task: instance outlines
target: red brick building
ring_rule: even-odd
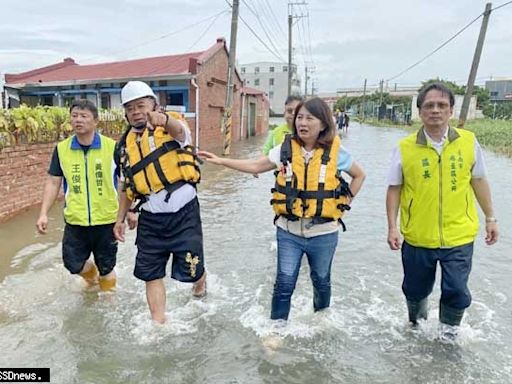
[[[19,103],[30,105],[51,105],[62,106],[69,105],[74,98],[88,98],[101,108],[114,108],[121,107],[120,94],[121,89],[129,80],[141,80],[147,82],[159,98],[160,104],[167,107],[181,106],[190,125],[195,144],[208,148],[221,147],[223,140],[221,125],[227,89],[228,55],[225,39],[219,38],[214,45],[204,51],[175,55],[89,65],[80,65],[71,58],[65,58],[63,62],[22,73],[5,75],[5,90],[10,101],[9,107],[14,107]],[[253,89],[248,89],[242,94],[242,81],[237,71],[234,80],[234,89],[232,121],[232,140],[236,141],[246,137],[266,133],[268,125],[269,101],[264,93]]]

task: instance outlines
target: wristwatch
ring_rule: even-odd
[[[494,217],[486,217],[485,222],[488,223],[497,223],[497,219]]]

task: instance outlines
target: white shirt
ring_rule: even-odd
[[[177,212],[196,197],[196,190],[191,184],[185,184],[172,193],[167,203],[165,200],[168,192],[164,189],[156,193],[152,193],[147,197],[147,201],[140,207],[144,210],[153,213],[170,213]],[[176,141],[180,144],[181,148],[191,144],[192,140],[191,133],[187,125],[180,121],[181,122],[185,133],[185,137],[184,141]]]
[[[403,174],[401,160],[401,155],[399,146],[396,146],[391,153],[391,164],[388,173],[388,185],[403,185]],[[472,178],[485,178],[487,174],[483,153],[479,143],[475,138],[475,162],[472,167]],[[425,130],[424,130],[427,140],[438,153],[440,155],[447,139],[448,129],[445,133],[439,142],[437,142],[431,138]]]

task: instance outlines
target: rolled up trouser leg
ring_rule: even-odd
[[[417,320],[422,319],[426,320],[428,313],[428,297],[418,302],[416,301],[407,300],[407,304],[408,310],[409,321],[414,324],[417,324]]]
[[[452,326],[459,326],[463,317],[464,313],[464,309],[457,309],[449,307],[441,303],[439,311],[439,319],[441,323],[446,324]]]

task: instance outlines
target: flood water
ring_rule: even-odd
[[[438,282],[430,301],[429,320],[413,331],[407,324],[406,307],[400,287],[402,275],[400,254],[389,250],[386,241],[387,230],[385,212],[386,173],[391,149],[406,133],[400,130],[363,126],[353,123],[343,143],[367,171],[367,181],[345,220],[348,230],[341,234],[332,269],[333,296],[330,310],[315,314],[312,309],[312,290],[305,259],[294,296],[290,320],[285,328],[276,328],[269,320],[270,304],[276,265],[275,230],[269,201],[273,178],[271,172],[257,178],[226,169],[205,165],[200,190],[206,260],[209,276],[207,297],[200,300],[192,298],[189,285],[167,280],[168,323],[160,327],[151,323],[146,305],[144,284],[132,276],[136,251],[133,232],[128,233],[126,243],[120,245],[118,260],[118,291],[112,295],[84,292],[78,278],[69,274],[62,265],[60,247],[63,224],[59,205],[52,210],[51,233],[44,237],[35,235],[36,208],[0,226],[1,247],[0,270],[0,367],[50,367],[52,383],[406,383],[512,383],[512,322],[510,278],[512,274],[511,250],[512,205],[508,200],[512,183],[511,160],[485,151],[488,170],[501,232],[501,240],[492,247],[485,246],[482,232],[476,240],[472,274],[470,280],[473,302],[464,319],[460,337],[454,345],[437,340],[439,286]],[[233,157],[257,156],[264,137],[235,145]],[[280,342],[270,349],[268,340]]]

